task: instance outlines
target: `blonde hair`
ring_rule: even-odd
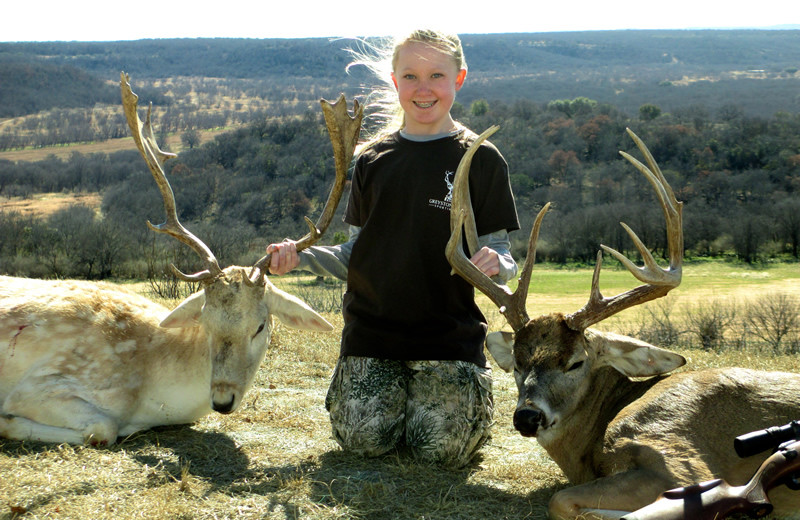
[[[406,45],[412,43],[420,43],[431,46],[452,58],[458,70],[468,69],[460,38],[455,34],[429,29],[419,29],[403,36],[373,41],[359,40],[357,48],[348,50],[355,58],[347,65],[347,70],[355,66],[364,66],[378,78],[380,85],[364,87],[366,92],[364,102],[367,111],[365,129],[367,141],[358,148],[362,149],[403,127],[404,123],[404,116],[391,75],[395,68],[400,50]]]

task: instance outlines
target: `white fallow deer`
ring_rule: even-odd
[[[683,248],[682,207],[643,142],[628,131],[645,157],[649,167],[627,154],[621,153],[651,182],[665,214],[669,252],[669,268],[662,269],[633,231],[623,224],[644,260],[644,267],[638,267],[612,248],[600,247],[620,261],[643,285],[613,297],[603,297],[598,287],[602,253],[598,253],[588,304],[570,315],[556,313],[529,319],[525,308],[539,229],[549,204],[540,211],[533,225],[526,258],[516,292],[496,284],[471,265],[462,249],[462,226],[466,229],[467,246],[472,249],[477,244],[467,182],[471,152],[467,153],[456,174],[451,220],[451,239],[445,251],[453,269],[496,303],[515,333],[493,332],[487,338],[487,347],[500,367],[513,372],[519,395],[512,423],[523,436],[536,438],[565,474],[572,486],[556,493],[549,503],[549,515],[556,519],[614,519],[651,503],[665,490],[722,477],[735,486],[746,483],[765,457],[738,458],[732,446],[735,436],[800,418],[800,374],[729,368],[665,374],[685,364],[683,356],[626,336],[594,330],[588,327],[629,307],[664,296],[681,282]],[[800,511],[800,494],[784,487],[770,497],[778,512]]]
[[[211,412],[230,413],[238,408],[255,377],[268,346],[274,316],[290,327],[325,332],[333,327],[305,303],[275,287],[264,274],[270,259],[267,255],[251,267],[230,266],[222,270],[209,247],[179,224],[175,200],[161,164],[169,155],[158,149],[150,123],[150,109],[144,125],[137,114],[137,97],[131,90],[127,74],[121,74],[122,104],[136,143],[161,191],[167,216],[165,223],[150,228],[170,235],[191,247],[204,260],[205,270],[193,275],[178,274],[182,279],[199,281],[202,288],[171,311],[115,284],[78,281],[48,281],[0,277],[0,437],[61,443],[104,445],[114,443],[118,437],[159,425],[191,423]],[[335,104],[321,101],[334,152],[337,177],[317,225],[307,221],[312,231],[298,242],[298,249],[307,247],[319,238],[332,219],[346,181],[346,174],[359,134],[363,112],[356,101],[353,118],[349,115],[343,95]]]

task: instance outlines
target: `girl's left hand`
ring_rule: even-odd
[[[483,247],[469,260],[485,274],[490,277],[497,275],[500,271],[500,267],[499,256],[497,252],[487,247]]]

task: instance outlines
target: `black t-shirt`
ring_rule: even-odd
[[[410,141],[395,133],[366,149],[356,161],[345,221],[361,228],[350,257],[348,269],[348,289],[344,299],[344,324],[341,355],[410,360],[462,360],[485,366],[483,344],[486,332],[485,319],[474,301],[474,289],[458,275],[452,275],[444,250],[449,237],[450,201],[454,173],[465,151],[477,136],[468,129],[455,135],[425,142]],[[494,146],[485,142],[473,157],[469,179],[471,197],[479,236],[504,229],[511,231],[519,228],[506,162]]]

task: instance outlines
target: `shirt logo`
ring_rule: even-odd
[[[453,184],[454,176],[455,172],[450,171],[446,171],[444,177],[445,186],[447,190],[443,200],[438,200],[434,198],[429,199],[429,205],[438,208],[448,211],[450,211],[451,207],[453,190],[454,185]]]

